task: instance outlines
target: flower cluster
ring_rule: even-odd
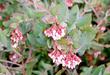
[[[51,26],[51,27],[44,31],[44,34],[49,37],[51,37],[55,40],[58,40],[62,38],[63,36],[64,38],[65,32],[66,27],[63,25],[57,25],[55,24]]]
[[[63,60],[62,62],[62,66],[65,66],[72,69],[76,67],[75,66],[80,64],[81,63],[81,59],[77,56],[76,55],[71,53],[70,51]]]
[[[65,56],[64,53],[63,53],[59,50],[53,50],[52,52],[48,54],[51,59],[53,59],[53,62],[57,65],[61,64],[62,62],[62,58],[63,60]]]
[[[72,7],[73,5],[73,0],[65,0],[65,4],[69,7]]]
[[[62,64],[62,66],[67,67],[71,69],[74,69],[76,65],[79,65],[81,63],[81,59],[77,56],[74,54],[73,55],[70,51],[68,54],[63,53],[61,50],[53,50],[50,54],[49,52],[49,56],[53,61],[56,65]]]
[[[15,53],[11,53],[9,56],[9,59],[13,62],[18,62],[18,61],[20,57],[19,55]]]
[[[103,32],[107,29],[106,28],[105,26],[101,26],[100,28],[99,26],[99,30],[102,32]]]
[[[101,53],[101,51],[95,51],[93,52],[94,58],[97,58]]]
[[[11,32],[11,43],[13,48],[16,48],[18,46],[18,42],[22,40],[23,40],[23,36],[21,31],[17,28]]]

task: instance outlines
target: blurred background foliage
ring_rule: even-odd
[[[0,0],[0,16],[2,17],[0,20],[0,75],[110,75],[110,0],[73,0],[74,2],[73,7],[69,8],[65,5],[64,0]],[[52,47],[52,42],[50,38],[45,37],[43,31],[50,26],[49,24],[45,24],[42,20],[42,16],[43,17],[50,12],[53,16],[58,16],[58,20],[61,22],[66,22],[68,26],[67,27],[67,32],[65,37],[58,41],[64,49],[65,50],[67,49],[65,45],[69,42],[66,38],[69,38],[73,44],[73,47],[78,50],[77,56],[78,55],[81,57],[82,61],[80,65],[78,66],[73,70],[61,66],[57,66],[51,62],[53,61],[48,57],[48,53]],[[15,29],[17,26],[21,31],[22,32],[24,37],[25,37],[25,42],[20,42],[18,48],[14,49],[11,46],[10,39],[10,35],[11,31]],[[21,57],[17,63],[15,63],[9,60],[9,56],[11,52],[15,52],[21,55]],[[39,5],[46,7],[44,8],[39,8],[41,7],[36,8],[36,4],[41,4]],[[34,3],[36,2],[34,1],[40,1],[38,2]]]

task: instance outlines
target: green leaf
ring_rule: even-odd
[[[7,68],[3,65],[0,63],[0,75],[11,75],[11,74]]]
[[[37,42],[36,41],[35,36],[31,33],[27,35],[27,38],[29,42],[32,46],[36,47]]]
[[[86,44],[82,45],[79,49],[78,47],[78,53],[81,57],[85,52],[85,51],[90,49],[91,47],[90,41],[88,44]]]
[[[82,34],[81,33],[79,41],[80,47],[78,51],[79,54],[82,55],[83,55],[86,50],[87,50],[88,48],[89,50],[92,45],[92,41],[93,41],[95,37],[97,32],[94,28],[90,27],[82,28],[84,29],[84,33],[83,31]]]
[[[78,49],[78,53],[81,55],[83,55],[86,50],[89,49],[91,49],[89,48],[93,45],[91,45],[93,40],[94,40],[95,36],[96,36],[97,30],[95,28],[88,26],[84,26],[86,27],[83,27],[82,33],[80,30],[76,29],[75,29],[68,34],[72,37],[72,41],[74,42],[74,47]]]
[[[84,28],[83,26],[83,31],[82,31],[84,35],[86,35],[88,39],[88,40],[92,41],[95,37],[97,32],[97,29],[96,29],[91,26],[85,26]]]
[[[52,65],[46,63],[42,61],[41,60],[41,65],[42,65],[44,69],[48,71],[48,70],[52,70],[53,66],[52,68]]]
[[[102,0],[102,1],[105,5],[109,5],[110,3],[110,1],[108,0]]]
[[[5,22],[3,22],[4,27],[9,28],[9,26],[13,23],[14,23],[13,26],[13,28],[16,28],[17,26],[16,21],[17,23],[17,20],[13,18],[9,18],[11,19]]]
[[[49,75],[46,73],[48,72],[43,70],[41,71],[34,71],[32,72],[36,75]]]
[[[36,23],[38,24],[34,25],[32,32],[28,35],[27,36],[29,41],[31,45],[35,47],[39,47],[43,46],[43,47],[47,45],[46,38],[43,33],[44,30],[46,26],[44,23]],[[27,27],[22,27],[22,30],[24,33],[30,30],[30,27],[25,28]],[[24,26],[25,26],[25,25],[24,24]],[[28,28],[29,28],[29,29],[28,30]]]
[[[86,11],[87,12],[91,12],[92,10],[90,6],[86,4],[84,7],[84,8]]]
[[[34,70],[36,71],[32,71],[33,74],[40,75],[41,72],[39,71]]]
[[[82,32],[79,30],[78,29],[74,29],[73,31],[68,34],[72,37],[72,42],[74,42],[74,46],[75,48],[79,48],[80,47],[79,42],[80,36]]]
[[[30,21],[28,22],[24,22],[20,23],[19,28],[20,26],[20,30],[21,30],[23,34],[27,34],[26,33],[31,31],[32,29],[32,22]]]
[[[68,10],[64,2],[60,2],[62,3],[56,5],[55,7],[51,8],[51,13],[56,16],[57,14],[58,19],[60,22],[65,21],[66,21],[68,12]]]
[[[91,45],[94,50],[98,50],[102,51],[104,48],[102,45],[94,41],[93,41]]]
[[[46,44],[46,39],[44,35],[42,34],[44,33],[40,33],[38,37],[36,34],[36,41],[37,41],[39,45],[44,46],[42,47],[46,46],[47,42]]]
[[[34,62],[31,62],[27,64],[26,65],[26,74],[28,75],[32,75],[33,68],[36,62],[37,61],[32,61]]]
[[[103,75],[110,75],[110,73],[106,73]]]
[[[33,29],[33,33],[36,35],[37,33],[37,37],[41,32],[43,35],[43,31],[46,29],[47,25],[41,22],[38,22],[38,23],[34,25]]]
[[[49,40],[48,38],[47,43],[48,48],[52,48],[52,43],[50,39]]]
[[[105,67],[106,66],[103,65],[99,66],[93,70],[93,71],[92,75],[103,75]]]
[[[0,21],[0,27],[4,24],[2,23],[4,22]]]
[[[36,18],[37,16],[41,16],[39,14],[41,13],[36,13],[33,9],[25,6],[24,9],[24,13],[28,15],[29,17]]]
[[[79,14],[79,9],[78,5],[76,5],[69,11],[69,15],[67,16],[69,16],[68,21],[68,32],[72,32],[70,31],[73,30],[76,26],[77,17]]]
[[[84,3],[83,0],[74,0],[75,3]]]
[[[83,69],[83,73],[82,71],[80,75],[91,75],[91,74],[93,67],[92,66],[88,68],[88,67],[81,68]]]
[[[69,24],[74,24],[72,23],[76,20],[79,13],[79,9],[78,5],[74,5],[72,9],[70,10],[69,15]]]
[[[101,37],[101,40],[103,40],[102,43],[109,43],[110,39],[110,31],[108,31],[108,33],[107,31],[103,37]]]
[[[55,75],[62,75],[62,73],[66,70],[62,69],[58,71]]]
[[[33,31],[34,36],[35,34],[35,38],[38,44],[42,46],[46,46],[47,45],[46,38],[46,36],[45,38],[43,31],[44,33],[44,29],[46,29],[46,25],[43,23],[38,23],[34,26]]]
[[[0,3],[3,3],[7,0],[0,0]]]
[[[15,2],[14,3],[8,6],[5,10],[5,12],[9,15],[16,11],[18,8],[18,4],[19,3]]]
[[[7,36],[3,34],[5,33],[1,30],[0,31],[0,44],[1,44],[7,48],[9,42],[8,41],[6,37]]]
[[[108,63],[106,68],[104,72],[104,75],[110,75],[110,69],[109,71],[110,67],[110,63]]]
[[[83,16],[78,17],[77,24],[76,24],[78,28],[83,29],[83,27],[90,26],[91,24],[92,18],[91,14],[86,14]]]
[[[41,65],[40,68],[42,67],[44,68],[38,71],[33,71],[34,74],[39,75],[53,75],[53,73],[53,69],[52,65],[48,64],[43,61],[41,61],[40,64]],[[51,71],[52,73],[50,74],[48,74],[48,71]]]

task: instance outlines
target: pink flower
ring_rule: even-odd
[[[73,69],[77,66],[75,65],[79,65],[81,63],[81,59],[77,56],[76,55],[69,52],[67,55],[60,50],[53,50],[52,52],[48,54],[49,56],[53,61],[56,65],[58,65],[62,64],[62,66],[67,67],[71,69]]]
[[[56,65],[62,64],[62,60],[64,59],[65,55],[66,54],[62,54],[64,53],[59,50],[53,50],[52,52],[48,54],[49,56],[53,61]]]
[[[9,56],[10,61],[14,62],[18,62],[18,61],[20,57],[19,55],[15,53],[11,53]]]
[[[0,3],[0,12],[4,12],[2,11],[6,8],[5,7],[4,5]]]
[[[68,68],[72,69],[76,67],[77,64],[78,66],[81,62],[81,59],[77,56],[76,55],[69,52],[66,56],[64,60],[62,62],[62,66],[68,67]]]
[[[94,54],[95,59],[96,58],[101,54],[101,51],[94,51],[93,56]]]
[[[106,27],[104,26],[102,26],[98,29],[103,32],[106,30]]]
[[[65,4],[69,7],[72,7],[73,5],[73,0],[65,0]]]
[[[65,32],[66,27],[61,25],[55,25],[57,24],[51,26],[51,27],[44,31],[44,34],[49,37],[51,37],[55,40],[58,40],[62,38],[63,36],[64,38]]]
[[[12,47],[16,48],[18,44],[19,41],[23,40],[23,36],[21,31],[17,28],[15,30],[11,32],[11,39]]]

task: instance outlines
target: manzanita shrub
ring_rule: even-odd
[[[110,0],[0,0],[0,75],[110,75]]]

